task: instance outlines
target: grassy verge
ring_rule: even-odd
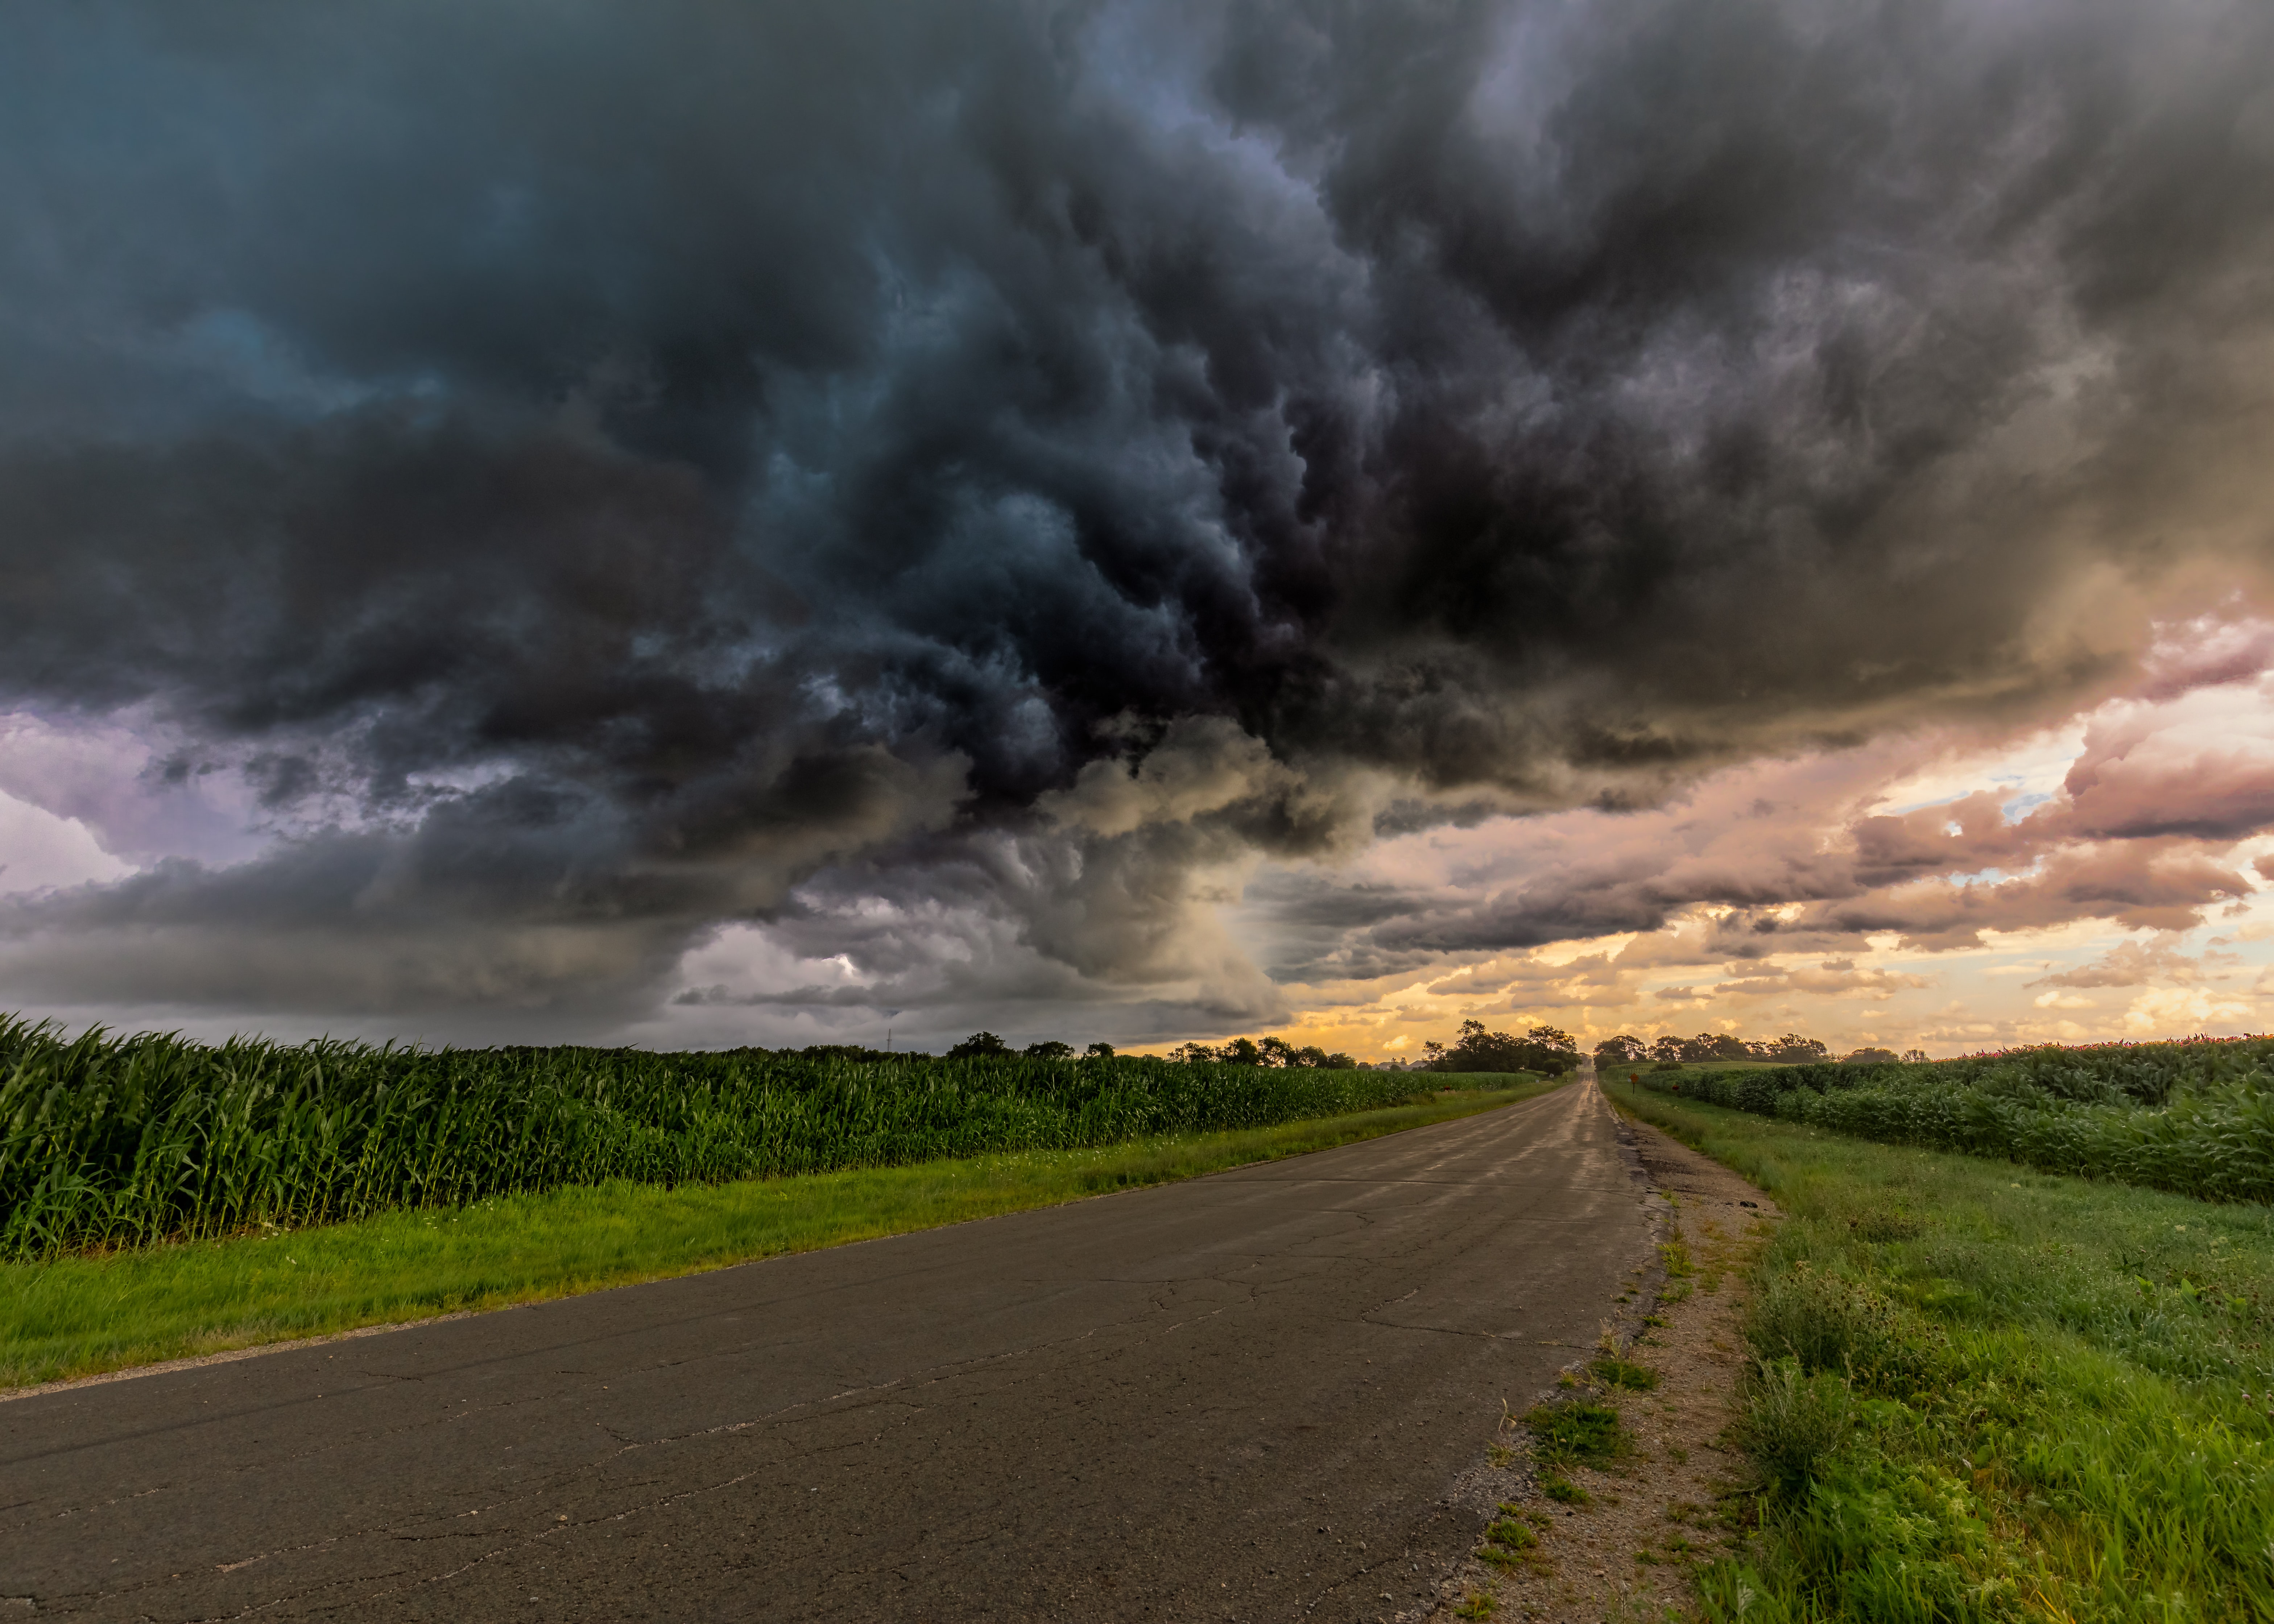
[[[1546,1092],[1553,1084],[1528,1081],[1511,1087],[1449,1091],[1404,1106],[1256,1129],[1165,1137],[1087,1150],[1007,1154],[767,1180],[665,1188],[626,1181],[484,1200],[461,1209],[399,1211],[352,1223],[0,1266],[0,1387],[13,1387],[464,1310],[504,1306],[1039,1207],[1319,1150],[1488,1109]]]
[[[2022,1169],[1962,1154],[1887,1147],[1619,1084],[1608,1089],[1617,1103],[1763,1184],[1790,1214],[1766,1254],[1747,1334],[1754,1358],[1742,1439],[1762,1473],[1751,1560],[1716,1565],[1704,1582],[1707,1614],[1718,1620],[2234,1620],[2274,1618],[2274,1367],[2266,1347],[2274,1300],[2274,1212]]]

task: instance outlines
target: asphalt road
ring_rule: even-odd
[[[1421,1606],[1481,1523],[1451,1487],[1480,1462],[1504,1401],[1519,1409],[1593,1342],[1623,1281],[1649,1253],[1644,1192],[1600,1094],[1586,1081],[1506,1109],[1304,1157],[1134,1192],[531,1307],[0,1403],[0,1624],[8,1619],[734,1620],[1386,1619]]]

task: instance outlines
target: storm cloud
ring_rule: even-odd
[[[1630,0],[1603,5],[127,4],[11,12],[0,78],[0,705],[57,730],[134,725],[153,742],[146,785],[240,784],[265,844],[238,861],[186,853],[0,910],[0,976],[41,1001],[373,1013],[501,1010],[594,1031],[662,1004],[936,1009],[940,1022],[1050,1002],[1118,1007],[1141,1034],[1274,1018],[1277,984],[1214,920],[1266,861],[1334,861],[1397,832],[1568,808],[1662,808],[1717,771],[1919,727],[2022,728],[2154,680],[2181,692],[2265,664],[2248,640],[2141,678],[2151,620],[2263,578],[2274,330],[2274,15],[2259,4],[1915,6]],[[1541,876],[1466,903],[1290,893],[1279,915],[1310,959],[1382,968],[1431,954],[1652,928],[1682,906],[1801,906],[1779,929],[1965,936],[1992,897],[1910,896],[1906,879],[2052,851],[2054,812],[2016,824],[1984,806],[1859,826],[1852,850],[1668,881],[1660,863]],[[2162,808],[2152,748],[2112,739],[2061,808],[2063,855],[2007,912],[2054,916],[2087,891],[2159,921],[2228,893],[2229,868],[2190,845],[2274,817],[2263,772],[2230,762],[2217,805]],[[849,966],[844,986],[689,981],[683,956],[745,928]]]

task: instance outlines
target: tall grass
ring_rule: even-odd
[[[1949,1149],[2009,1160],[2052,1172],[2078,1174],[2220,1200],[2274,1201],[2274,1038],[2035,1049],[1919,1064],[1819,1064],[1640,1075],[1645,1087],[1878,1141]]]
[[[452,1050],[322,1041],[291,1046],[244,1039],[213,1047],[157,1035],[117,1038],[94,1031],[66,1042],[49,1026],[0,1019],[0,1257],[24,1257],[343,1220],[401,1207],[432,1207],[618,1178],[667,1185],[888,1165],[998,1151],[1073,1149],[1163,1133],[1254,1127],[1377,1108],[1412,1095],[1416,1085],[1403,1074],[1166,1063],[1154,1060],[908,1059],[889,1063],[751,1050],[672,1054],[575,1048]]]

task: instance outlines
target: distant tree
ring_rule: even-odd
[[[1426,1040],[1422,1046],[1424,1057],[1421,1064],[1423,1069],[1434,1071],[1443,1069],[1447,1052],[1443,1044],[1432,1040]]]
[[[1577,1066],[1579,1056],[1578,1046],[1570,1035],[1552,1026],[1536,1026],[1530,1028],[1519,1050],[1520,1068],[1556,1076]]]
[[[946,1054],[947,1058],[960,1058],[1005,1056],[1012,1052],[1005,1041],[990,1032],[982,1030],[951,1048]]]
[[[1169,1056],[1173,1061],[1187,1064],[1198,1064],[1213,1063],[1218,1059],[1217,1051],[1208,1045],[1197,1042],[1187,1042],[1171,1050]]]
[[[1599,1063],[1615,1065],[1634,1064],[1646,1057],[1649,1052],[1647,1047],[1638,1039],[1630,1035],[1620,1034],[1604,1040],[1594,1051]]]
[[[1254,1063],[1267,1067],[1284,1068],[1299,1064],[1297,1049],[1284,1041],[1275,1036],[1267,1036],[1257,1042],[1258,1058]]]
[[[1661,1035],[1653,1043],[1649,1051],[1651,1057],[1658,1063],[1678,1064],[1683,1061],[1684,1040],[1670,1035]]]
[[[1529,1071],[1557,1075],[1577,1064],[1577,1045],[1568,1034],[1549,1026],[1535,1026],[1523,1038],[1488,1030],[1480,1020],[1465,1019],[1451,1049],[1432,1044],[1424,1046],[1433,1053],[1433,1069],[1450,1072],[1504,1072]]]
[[[1912,1064],[1926,1064],[1930,1062],[1931,1057],[1924,1049],[1913,1048],[1902,1052],[1901,1058],[1903,1062]]]
[[[1521,1041],[1504,1033],[1489,1032],[1480,1020],[1464,1020],[1453,1045],[1445,1052],[1436,1069],[1449,1072],[1499,1072],[1523,1069],[1517,1056]]]
[[[1828,1054],[1827,1047],[1822,1041],[1788,1033],[1775,1041],[1772,1047],[1771,1059],[1788,1063],[1807,1063],[1825,1060]]]
[[[1061,1041],[1050,1040],[1028,1045],[1023,1052],[1029,1057],[1049,1060],[1068,1059],[1076,1053],[1071,1045]]]
[[[1314,1064],[1321,1069],[1345,1071],[1359,1069],[1358,1063],[1348,1054],[1337,1051],[1325,1053]],[[1318,1051],[1306,1050],[1306,1054]]]
[[[1885,1064],[1895,1062],[1898,1056],[1893,1051],[1885,1048],[1864,1047],[1850,1052],[1842,1057],[1847,1064]]]
[[[1084,1051],[1084,1057],[1089,1059],[1111,1059],[1115,1057],[1116,1051],[1111,1044],[1102,1041],[1092,1041]]]
[[[1215,1059],[1224,1064],[1254,1066],[1263,1064],[1261,1052],[1258,1044],[1251,1039],[1242,1037],[1229,1041],[1216,1050]]]

